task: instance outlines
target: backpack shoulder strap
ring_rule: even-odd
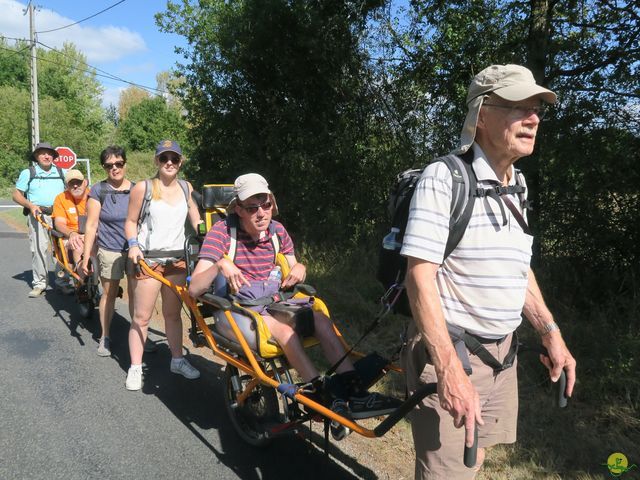
[[[273,222],[274,221],[271,221],[269,227],[270,238],[272,245],[274,249],[274,263],[276,263],[277,256],[280,250],[280,240],[278,236],[276,231],[276,227]]]
[[[228,255],[231,261],[235,262],[235,258],[237,251],[237,238],[238,218],[236,214],[231,214],[226,217],[227,230],[230,237],[230,243]]]
[[[104,202],[107,192],[106,180],[104,180],[99,183],[99,187],[98,194],[100,205],[102,206]]]
[[[151,180],[149,179],[145,179],[145,191],[138,220],[138,228],[142,225],[148,215],[152,195]]]
[[[445,249],[443,260],[447,258],[452,251],[456,248],[463,236],[470,220],[475,202],[477,185],[477,178],[472,166],[473,154],[468,152],[459,157],[451,154],[446,156],[441,159],[449,169],[452,176],[452,189],[451,212],[449,228],[449,235]]]
[[[189,186],[187,181],[186,180],[178,179],[178,182],[183,191],[187,205],[189,204],[189,197],[190,199],[189,190]]]
[[[520,201],[520,204],[523,210],[523,211],[528,210],[532,210],[531,202],[527,199],[526,194],[527,190],[527,186],[524,175],[520,169],[514,168],[515,180],[516,185],[524,188],[523,190],[518,192],[518,196]]]
[[[59,177],[61,180],[63,184],[63,188],[66,188],[65,179],[64,173],[62,169],[56,165],[55,167],[57,170]]]
[[[36,177],[36,172],[35,167],[32,163],[28,168],[29,172],[29,178],[26,189],[24,192],[24,196],[26,197],[28,192],[30,188],[30,185],[35,177]]]

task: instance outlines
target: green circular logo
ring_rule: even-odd
[[[607,466],[610,472],[614,476],[619,476],[624,473],[628,470],[628,460],[626,456],[621,453],[617,452],[609,455],[607,462]]]

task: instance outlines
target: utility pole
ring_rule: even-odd
[[[37,61],[36,52],[35,29],[34,10],[35,8],[31,0],[28,6],[28,8],[30,19],[30,38],[31,60],[31,122],[31,144],[32,150],[40,140],[39,135],[39,116],[38,93]]]

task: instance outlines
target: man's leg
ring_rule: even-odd
[[[511,443],[515,441],[517,417],[517,382],[515,366],[497,375],[475,355],[470,355],[471,366],[474,372],[471,379],[479,393],[485,425],[479,428],[478,443],[479,447],[476,468],[470,469],[463,465],[464,443],[464,428],[457,429],[453,425],[453,419],[449,413],[440,407],[439,400],[435,394],[428,397],[412,412],[410,417],[416,453],[416,479],[473,479],[484,459],[484,448],[500,443]],[[425,348],[422,341],[413,341],[402,351],[402,364],[407,376],[407,387],[411,395],[421,384],[437,382],[433,366],[429,364]],[[499,345],[493,344],[485,345],[488,350],[501,363],[509,350],[511,338]]]
[[[305,382],[309,382],[318,376],[319,373],[307,355],[299,337],[290,326],[277,320],[269,315],[263,314],[262,316],[271,334],[281,347],[291,365],[300,375]]]
[[[335,332],[332,321],[320,312],[314,312],[314,323],[315,331],[314,335],[319,341],[326,359],[332,365],[343,357],[346,352],[342,343]],[[354,366],[349,358],[345,358],[337,368],[336,373],[343,373],[354,370]]]
[[[48,254],[49,238],[48,233],[44,227],[31,214],[27,218],[29,233],[30,248],[32,259],[32,273],[33,275],[32,288],[45,290],[47,286],[48,264]],[[44,216],[48,223],[51,222],[50,217]]]

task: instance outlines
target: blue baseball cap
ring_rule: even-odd
[[[162,140],[158,145],[156,149],[155,155],[156,157],[163,153],[168,152],[173,152],[181,156],[182,156],[182,151],[180,145],[176,141],[168,140]]]

